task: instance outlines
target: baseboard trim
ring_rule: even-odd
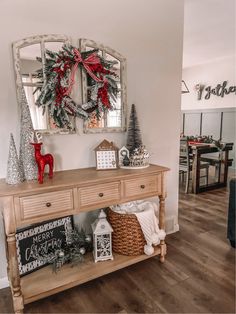
[[[179,231],[180,230],[179,225],[180,224],[175,224],[174,229],[173,231],[166,233],[169,234],[174,233]]]
[[[171,234],[179,231],[179,227],[178,220],[176,216],[169,216],[171,217],[167,217],[165,222],[165,226],[166,234]]]
[[[8,287],[9,287],[9,282],[7,277],[3,277],[5,278],[0,278],[0,289],[2,289]]]

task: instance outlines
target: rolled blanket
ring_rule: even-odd
[[[133,213],[140,212],[146,210],[146,208],[152,207],[153,208],[156,215],[158,215],[158,211],[157,204],[153,202],[141,200],[137,200],[139,201],[134,201],[121,204],[112,206],[111,207],[112,210],[118,213],[123,213],[121,214],[128,213]]]
[[[160,244],[160,241],[165,239],[166,234],[164,230],[160,229],[159,230],[158,220],[155,214],[154,207],[152,206],[147,206],[147,204],[146,203],[146,208],[144,211],[135,213],[136,216],[138,220],[144,235],[145,239],[147,243],[144,248],[144,253],[148,255],[149,255],[153,254],[154,250],[152,246],[152,245],[156,246],[156,245]]]

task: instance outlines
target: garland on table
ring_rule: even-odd
[[[222,142],[221,139],[216,140],[212,138],[214,137],[212,136],[188,136],[186,137],[188,141],[198,142],[200,143],[213,144],[220,150],[224,149],[225,147],[225,143]]]
[[[93,250],[92,236],[88,234],[85,234],[82,230],[81,233],[78,229],[74,229],[63,232],[66,235],[67,241],[61,249],[52,250],[47,254],[42,255],[38,254],[35,258],[43,262],[43,264],[51,264],[52,266],[53,272],[57,272],[64,264],[68,264],[70,263],[72,267],[79,264],[83,261],[83,257],[86,252],[89,252]]]
[[[86,52],[81,52],[76,48],[70,45],[63,45],[62,49],[58,52],[53,52],[46,49],[46,59],[44,69],[46,77],[46,81],[40,89],[40,94],[36,102],[37,105],[43,107],[43,114],[47,106],[49,110],[49,114],[53,119],[55,124],[59,127],[64,127],[71,128],[69,116],[77,116],[83,119],[88,119],[91,112],[96,112],[97,118],[100,118],[102,113],[114,108],[118,92],[117,81],[116,83],[117,76],[113,70],[113,67],[116,61],[109,61],[98,55],[98,49],[94,49]],[[78,68],[80,68],[87,74],[87,78],[89,89],[89,101],[81,106],[75,103],[70,96],[75,79],[75,75]],[[43,79],[43,71],[41,68],[38,72],[38,78]],[[37,58],[38,61],[42,62],[42,58]]]
[[[207,143],[213,143],[214,141],[213,137],[211,136],[186,136],[187,140],[190,141],[196,142]]]

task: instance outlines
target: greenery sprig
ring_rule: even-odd
[[[65,264],[71,264],[72,267],[80,264],[84,259],[84,253],[92,251],[93,247],[92,240],[92,236],[84,233],[84,231],[80,231],[76,228],[74,229],[62,232],[65,234],[67,240],[61,249],[51,250],[48,254],[44,254],[35,256],[35,258],[43,262],[43,264],[51,264],[52,268],[55,273]]]

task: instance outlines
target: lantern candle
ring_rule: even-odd
[[[112,251],[112,239],[111,235],[113,231],[113,230],[106,218],[106,214],[105,214],[104,210],[101,210],[97,219],[92,225],[93,234],[94,240],[94,252],[93,250],[94,258],[95,262],[100,261],[109,260],[109,259],[113,260]]]

